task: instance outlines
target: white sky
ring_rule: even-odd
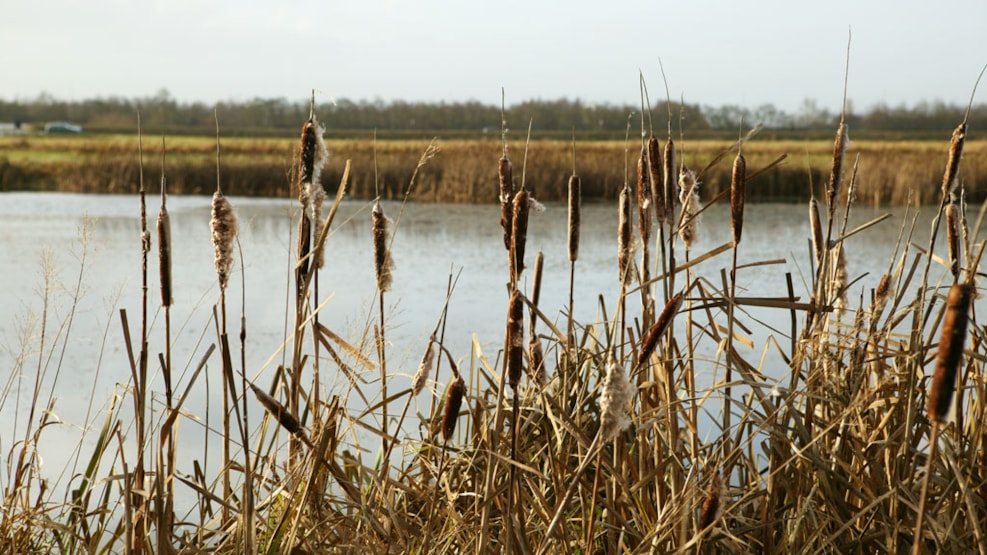
[[[653,98],[664,95],[658,60],[664,64],[672,96],[703,105],[735,104],[752,108],[765,103],[796,113],[805,98],[817,99],[818,105],[836,111],[841,101],[847,33],[852,28],[849,97],[858,111],[883,101],[893,106],[926,100],[965,105],[980,69],[987,63],[987,0],[925,1],[830,0],[810,3],[793,0],[560,1],[388,0],[287,0],[275,3],[240,0],[0,0],[0,98],[28,100],[44,91],[59,99],[75,100],[103,96],[148,97],[165,88],[181,102],[282,98],[303,101],[314,87],[322,99],[437,101],[473,100],[499,105],[502,86],[509,104],[531,99],[578,98],[588,103],[638,104],[638,71],[643,71]],[[976,100],[987,102],[987,82]]]

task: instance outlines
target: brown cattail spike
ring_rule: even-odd
[[[393,261],[390,254],[389,244],[389,220],[385,215],[378,199],[375,203],[372,213],[372,225],[376,280],[378,289],[383,292],[389,290],[392,283],[392,277]]]
[[[816,258],[817,264],[821,263],[823,253],[825,249],[823,234],[822,224],[817,200],[814,197],[810,199],[809,207],[810,217],[810,223],[814,252]]]
[[[633,281],[633,260],[632,256],[633,250],[633,241],[631,217],[631,210],[632,204],[630,188],[625,184],[620,194],[619,201],[618,236],[618,266],[621,283],[628,284]]]
[[[647,336],[640,352],[636,363],[639,367],[646,363],[648,359],[653,354],[661,336],[665,334],[683,303],[684,299],[683,292],[678,292],[668,302]]]
[[[307,437],[304,428],[300,423],[281,403],[264,391],[250,382],[249,386],[254,393],[257,399],[267,412],[271,414],[279,424],[282,427],[288,432],[301,438],[307,443]]]
[[[841,121],[835,140],[832,167],[828,192],[829,213],[832,214],[835,210],[842,183],[842,172],[843,162],[848,142],[847,125]]]
[[[718,518],[722,515],[722,503],[721,499],[722,493],[722,482],[718,471],[713,477],[707,496],[704,501],[701,508],[699,523],[699,532],[702,532],[715,523]]]
[[[436,349],[436,344],[434,336],[429,338],[426,350],[415,374],[413,378],[411,388],[413,396],[417,396],[424,390],[428,376],[434,364],[434,360]]]
[[[514,195],[513,202],[511,245],[512,275],[515,280],[519,277],[524,268],[524,260],[527,231],[528,217],[530,209],[530,196],[524,189]]]
[[[948,295],[935,369],[928,398],[928,410],[930,418],[941,423],[946,421],[956,384],[957,371],[962,361],[964,345],[966,339],[970,305],[975,294],[975,286],[966,282],[952,285]]]
[[[524,349],[523,334],[523,310],[524,304],[519,291],[515,289],[510,296],[507,326],[507,370],[509,385],[516,390],[519,384],[523,368]]]
[[[742,234],[744,214],[746,175],[746,162],[742,153],[738,153],[733,166],[731,182],[731,221],[732,237],[735,245],[739,244]]]
[[[165,204],[166,196],[165,188],[166,184],[164,176],[161,177],[161,185],[162,202],[157,221],[159,265],[159,273],[161,293],[161,304],[165,307],[171,306],[173,302],[172,289],[171,239],[170,226],[170,217]]]
[[[444,409],[442,423],[442,433],[443,437],[446,442],[450,440],[454,433],[459,414],[466,391],[466,387],[464,382],[461,377],[455,377],[448,387],[444,405]]]
[[[946,221],[947,241],[950,270],[955,280],[959,280],[960,260],[959,262],[960,251],[960,244],[962,233],[960,219],[959,209],[956,204],[950,203],[946,208]]]
[[[664,173],[662,161],[662,156],[660,143],[656,137],[650,136],[647,146],[650,176],[650,180],[652,191],[651,197],[654,208],[654,212],[657,220],[660,224],[665,222],[666,218],[666,204],[664,184]]]
[[[679,199],[682,205],[682,220],[680,224],[679,234],[687,251],[691,249],[693,243],[699,239],[699,213],[701,209],[698,190],[699,183],[697,182],[695,173],[683,165],[680,172],[679,183]]]
[[[501,205],[501,223],[504,233],[504,240],[505,248],[510,252],[512,242],[511,237],[513,228],[512,221],[513,201],[515,193],[511,162],[506,156],[505,150],[505,156],[500,159],[498,164],[499,176],[499,198]]]
[[[957,176],[964,146],[967,126],[965,122],[958,125],[952,134],[949,152],[949,157],[943,179],[942,188],[942,194],[945,196],[950,194],[956,189],[957,183]]]
[[[568,257],[571,262],[575,262],[578,258],[579,247],[580,227],[581,189],[580,177],[573,175],[569,178],[568,187]]]
[[[676,184],[678,183],[677,170],[676,149],[673,141],[670,137],[665,145],[662,164],[664,169],[665,209],[669,224],[674,224],[674,215],[676,195]]]
[[[637,163],[637,197],[639,217],[639,233],[643,244],[647,244],[650,239],[652,224],[652,196],[651,175],[648,148],[646,144],[642,145],[641,154]]]
[[[221,290],[226,289],[233,263],[233,245],[238,226],[233,207],[221,191],[217,190],[213,197],[212,208],[212,217],[210,224],[215,255],[215,265]]]

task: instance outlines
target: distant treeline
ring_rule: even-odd
[[[287,130],[296,131],[309,114],[308,100],[264,99],[213,104],[176,101],[166,89],[153,96],[134,99],[111,97],[65,102],[45,93],[32,100],[0,100],[0,122],[18,122],[36,129],[51,121],[68,121],[82,125],[89,132],[133,132],[135,125],[138,110],[145,128],[152,132],[211,134],[215,128],[214,111],[218,111],[224,135],[281,135]],[[342,99],[317,102],[316,113],[329,129],[358,136],[377,131],[382,138],[416,136],[442,131],[450,135],[469,136],[499,133],[502,117],[500,106],[484,104],[478,101],[428,103],[418,102]],[[655,134],[665,135],[669,112],[672,116],[674,132],[681,130],[694,138],[736,133],[742,122],[746,125],[762,124],[777,137],[811,137],[815,132],[831,134],[841,115],[818,106],[814,100],[805,100],[797,113],[788,113],[768,103],[752,109],[733,105],[715,107],[672,103],[671,110],[663,100],[653,105]],[[574,132],[583,137],[616,138],[624,136],[630,112],[639,112],[639,107],[588,103],[577,100],[530,100],[508,106],[503,116],[514,134],[522,132],[532,120],[536,134],[566,136]],[[846,120],[855,137],[902,138],[938,138],[964,118],[966,108],[937,101],[894,107],[879,104],[861,113],[849,106]],[[987,128],[987,104],[975,105],[970,114],[971,128]]]

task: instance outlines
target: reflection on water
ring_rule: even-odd
[[[5,382],[0,418],[22,430],[37,368],[42,370],[43,393],[57,377],[55,413],[68,424],[47,435],[54,445],[40,446],[52,468],[63,469],[57,447],[78,444],[79,430],[87,420],[99,422],[116,387],[124,387],[130,376],[118,311],[125,308],[132,328],[140,324],[141,268],[138,205],[136,197],[25,193],[0,194],[0,267],[4,275],[0,296],[0,362]],[[389,202],[383,209],[395,223],[393,289],[385,297],[388,366],[399,381],[410,379],[443,306],[450,278],[456,283],[449,307],[445,341],[453,355],[468,363],[474,333],[490,361],[500,348],[506,315],[507,258],[496,205],[401,205]],[[279,199],[233,199],[241,228],[242,268],[239,259],[226,296],[231,323],[245,315],[247,375],[266,385],[285,356],[280,350],[293,306],[289,295],[296,203]],[[172,223],[174,269],[173,358],[182,385],[215,336],[211,316],[218,294],[209,229],[210,197],[173,197],[167,200]],[[321,315],[322,323],[354,344],[366,343],[376,315],[369,203],[347,201],[337,215],[318,286],[319,302],[329,299]],[[753,265],[738,271],[738,296],[787,296],[785,273],[791,273],[796,295],[806,302],[810,271],[808,214],[805,205],[749,205],[738,264],[777,261],[771,265]],[[574,319],[587,325],[612,314],[618,295],[615,204],[590,204],[583,208],[580,253],[576,271]],[[542,213],[532,213],[528,238],[528,265],[540,249],[546,255],[541,309],[564,329],[569,293],[566,207],[552,204]],[[893,217],[845,242],[851,279],[864,276],[851,287],[850,306],[862,295],[866,301],[891,260],[906,211],[898,208]],[[779,377],[785,367],[775,351],[767,348],[769,334],[787,346],[791,313],[782,310],[752,309],[737,317],[749,328],[755,345],[744,357],[756,362],[767,349],[766,373]],[[730,240],[729,207],[721,204],[705,211],[692,259]],[[163,315],[158,311],[157,256],[148,259],[152,357],[163,351]],[[698,266],[696,273],[713,290],[722,287],[721,271],[729,269],[731,254],[728,250]],[[50,293],[44,353],[38,353],[44,272],[41,262],[46,251],[51,252]],[[697,371],[708,386],[720,372],[714,346],[700,350]],[[191,414],[206,415],[207,388],[200,384],[192,390],[185,406]],[[201,431],[184,424],[183,447],[197,453],[203,449]],[[79,229],[85,216],[91,219],[83,274]],[[861,209],[854,212],[848,229],[877,217],[883,212]],[[924,245],[932,209],[925,209],[915,230]],[[220,385],[213,372],[206,372],[214,408],[218,403]],[[157,198],[150,197],[147,217],[152,230],[157,213]],[[343,388],[342,377],[329,375],[329,388]],[[635,295],[627,305],[631,318],[639,311]],[[163,395],[155,390],[155,410],[160,410]],[[2,438],[4,451],[20,438]],[[77,284],[82,288],[77,303],[71,299]],[[75,308],[71,330],[65,325]],[[945,271],[937,266],[934,280]],[[522,280],[528,290],[529,271]]]

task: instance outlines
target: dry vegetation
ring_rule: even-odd
[[[813,297],[737,298],[733,277],[744,268],[719,268],[710,255],[742,247],[743,201],[776,180],[779,151],[795,147],[743,141],[727,147],[665,141],[642,145],[636,181],[625,181],[611,144],[578,144],[534,143],[526,177],[538,199],[569,199],[569,253],[571,279],[578,279],[580,198],[622,196],[612,291],[601,291],[596,322],[573,322],[570,307],[539,306],[541,254],[525,253],[527,219],[538,217],[507,153],[520,151],[494,141],[445,144],[442,154],[407,143],[381,145],[381,172],[380,195],[473,202],[499,194],[505,237],[490,237],[490,256],[504,259],[504,307],[490,307],[491,318],[505,318],[503,350],[484,354],[477,346],[445,344],[441,318],[412,379],[397,376],[388,364],[386,291],[400,272],[390,266],[390,234],[399,231],[377,205],[373,217],[377,286],[374,323],[365,336],[345,338],[320,324],[319,310],[333,283],[319,283],[322,255],[343,193],[373,198],[371,144],[341,144],[327,167],[321,127],[314,115],[305,125],[292,164],[279,164],[281,143],[259,161],[246,143],[224,141],[220,184],[215,190],[212,233],[219,284],[213,347],[182,383],[172,383],[172,354],[148,352],[148,336],[163,333],[170,346],[169,295],[148,295],[147,259],[159,244],[162,268],[183,255],[167,248],[167,217],[162,217],[152,242],[141,176],[121,173],[118,191],[139,183],[141,221],[145,230],[143,314],[120,316],[132,376],[125,396],[133,412],[111,405],[85,472],[68,492],[46,490],[36,446],[49,421],[42,405],[9,444],[0,525],[2,552],[133,553],[598,553],[821,553],[984,552],[987,521],[985,336],[971,305],[984,243],[979,218],[968,223],[963,196],[978,146],[968,143],[961,172],[959,152],[966,137],[906,154],[923,167],[948,162],[942,187],[929,175],[867,155],[877,145],[826,144],[833,157],[809,156],[817,186]],[[293,321],[285,346],[287,361],[271,383],[250,383],[256,369],[243,367],[243,320],[225,312],[237,223],[225,194],[258,192],[228,175],[227,164],[265,166],[265,193],[274,182],[299,200]],[[903,201],[905,182],[914,200],[938,201],[941,215],[951,206],[955,245],[948,254],[934,252],[939,220],[927,242],[904,221],[900,248],[889,254],[882,284],[866,298],[851,298],[843,248],[846,226],[854,198]],[[217,476],[185,473],[195,454],[179,452],[176,442],[185,394],[198,387],[207,364],[223,374],[222,466]],[[761,360],[744,354],[746,308],[756,305],[791,315],[788,342],[765,345],[789,365],[781,384],[767,378]],[[689,233],[700,232],[702,204],[686,189],[683,208],[677,188],[694,180],[688,167],[706,182],[704,202],[731,201],[734,240],[705,253],[690,248]],[[178,141],[167,148],[175,159],[186,149],[202,161],[168,163],[169,192],[204,192],[203,185],[180,185],[208,156],[195,141]],[[159,375],[168,391],[166,410],[153,418],[147,403]],[[178,489],[197,500],[195,510],[182,514],[173,508]],[[409,432],[409,406],[423,407],[424,431]],[[866,175],[890,172],[887,189],[872,193]],[[326,389],[327,373],[346,375],[345,388]],[[707,388],[696,383],[699,372],[723,377]],[[167,323],[149,325],[160,303]],[[803,184],[793,195],[807,202],[811,190]],[[339,184],[332,200],[321,183]],[[450,279],[449,304],[460,296]],[[533,290],[521,289],[528,271]],[[936,359],[934,380],[925,370]]]
[[[0,190],[24,189],[127,194],[136,193],[138,170],[131,137],[112,136],[0,138]],[[851,142],[847,153],[851,163],[859,155],[861,161],[858,190],[859,202],[875,206],[932,204],[939,200],[924,184],[934,181],[944,162],[940,141],[905,141],[891,142],[867,140]],[[438,141],[444,154],[422,169],[411,200],[465,203],[490,203],[491,167],[501,146],[497,138],[474,140],[459,139]],[[802,142],[761,140],[750,144],[746,154],[753,167],[761,167],[785,152],[789,159],[758,179],[747,195],[754,201],[803,202],[810,182],[820,184],[828,178],[831,143],[817,140]],[[369,140],[337,140],[332,143],[334,159],[353,161],[348,192],[356,198],[373,199],[378,189],[382,198],[400,199],[427,141],[393,140],[374,143]],[[287,194],[286,176],[291,169],[295,146],[292,140],[232,138],[224,140],[224,187],[238,195],[279,197]],[[192,137],[169,138],[170,187],[173,194],[210,194],[214,187],[215,174],[212,139]],[[624,182],[624,144],[617,141],[576,141],[586,199],[616,199]],[[567,180],[572,171],[571,142],[536,138],[527,150],[539,163],[528,168],[527,184],[542,201],[564,201]],[[980,140],[967,143],[964,164],[964,186],[971,203],[987,199],[987,141]],[[712,196],[730,186],[730,168],[723,163],[710,168],[702,178],[704,191]],[[687,155],[706,162],[728,146],[726,141],[689,141]],[[343,166],[335,163],[326,168],[325,182],[338,184]],[[518,152],[525,147],[520,141],[510,146]],[[374,177],[374,152],[378,169],[376,183]]]

